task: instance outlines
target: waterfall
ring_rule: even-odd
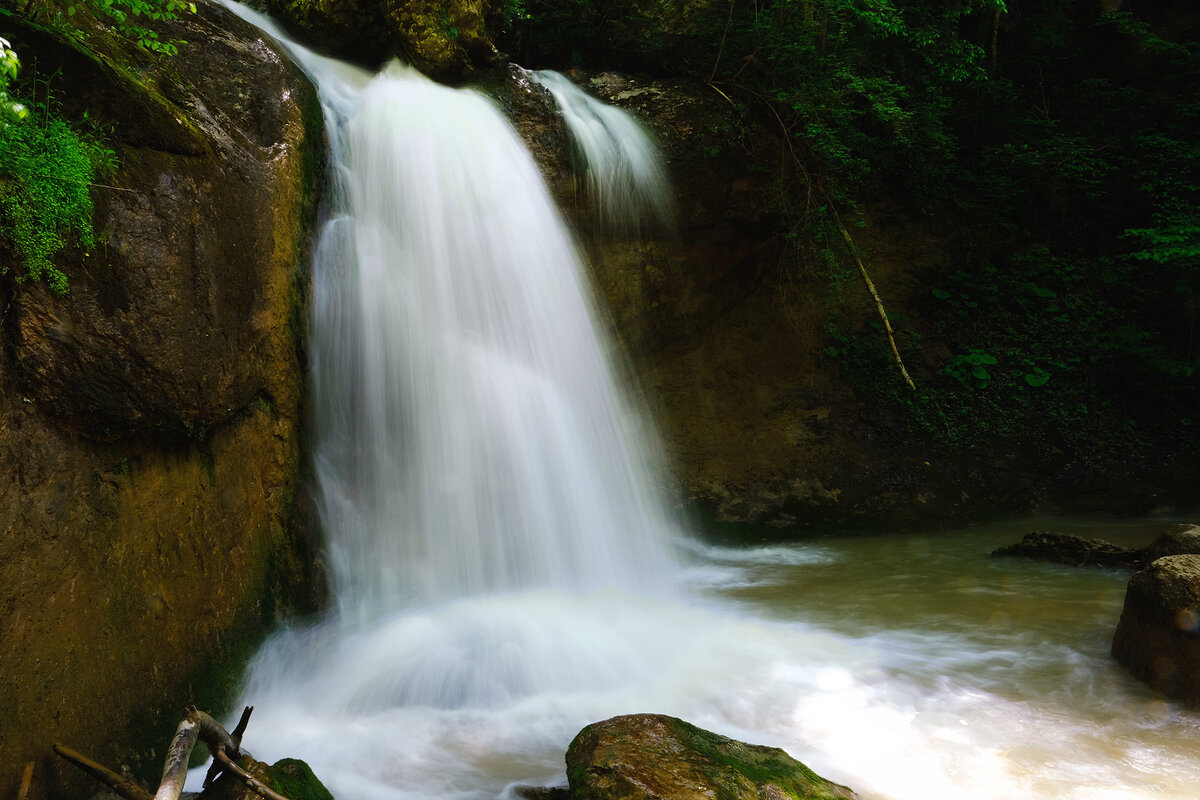
[[[546,691],[573,691],[617,682],[644,667],[646,648],[607,648],[596,628],[569,610],[603,596],[615,623],[629,603],[676,596],[679,571],[670,548],[674,530],[653,482],[652,434],[619,389],[595,314],[581,258],[528,150],[486,96],[439,85],[397,62],[373,76],[285,41],[268,19],[237,9],[286,43],[318,87],[329,129],[331,186],[315,248],[311,364],[315,409],[315,461],[321,518],[327,539],[336,614],[320,629],[283,634],[260,654],[250,679],[253,692],[312,699],[330,714],[369,708],[491,708]],[[664,210],[666,185],[658,171],[650,182],[637,179],[643,203]],[[642,169],[615,158],[591,163],[592,173],[621,172],[626,181]],[[658,163],[645,137],[621,151],[645,165]]]
[[[317,453],[324,526],[329,536],[338,603],[358,616],[491,593],[552,587],[581,591],[613,587],[665,586],[671,581],[663,504],[648,483],[649,462],[635,437],[640,423],[617,389],[597,327],[579,256],[531,157],[506,121],[481,94],[439,86],[410,69],[393,63],[362,91],[335,154],[343,209],[319,240],[313,374],[318,406]]]

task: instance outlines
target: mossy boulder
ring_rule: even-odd
[[[850,789],[821,778],[781,749],[748,744],[706,731],[679,719],[663,715],[641,714],[617,717],[587,726],[575,738],[567,751],[567,773],[572,800],[788,800],[827,800],[856,797]]]
[[[290,800],[334,800],[333,796],[305,762],[294,758],[282,759],[270,765],[255,760],[249,756],[244,756],[238,761],[240,766],[274,791]],[[225,772],[198,796],[197,800],[261,800],[260,795],[248,788],[239,777]]]

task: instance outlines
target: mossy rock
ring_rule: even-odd
[[[492,42],[490,32],[498,28],[502,15],[499,3],[494,0],[285,0],[271,6],[271,11],[313,45],[337,55],[374,66],[392,56],[398,56],[436,80],[456,82],[472,74],[478,67],[493,66],[504,61]]]
[[[291,800],[333,800],[333,796],[315,775],[306,763],[297,759],[282,759],[271,765],[256,761],[247,755],[239,759],[239,765],[276,792]],[[248,789],[241,779],[234,775],[225,773],[199,795],[199,800],[261,800],[260,796]]]
[[[849,789],[824,779],[780,749],[744,743],[702,729],[676,718],[660,715],[642,714],[617,717],[585,727],[572,742],[567,753],[567,772],[572,800],[797,800],[827,800],[857,796]]]

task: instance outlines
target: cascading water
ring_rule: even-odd
[[[250,671],[244,697],[257,708],[246,743],[259,759],[304,758],[340,798],[477,800],[510,795],[512,785],[563,783],[563,751],[582,725],[620,713],[665,712],[737,738],[784,747],[818,771],[873,798],[1191,798],[1200,777],[1200,760],[1186,742],[1200,732],[1195,718],[1160,704],[1110,665],[1102,640],[1119,608],[1119,576],[1006,569],[985,558],[995,540],[964,534],[938,539],[855,540],[732,552],[691,544],[695,564],[681,570],[669,553],[674,531],[650,485],[636,421],[615,387],[593,324],[574,249],[523,147],[482,96],[442,88],[397,65],[373,76],[290,46],[320,86],[330,131],[334,194],[314,262],[313,367],[317,408],[317,467],[338,608],[322,626],[281,632],[262,649]]]
[[[584,188],[602,222],[621,233],[635,233],[648,226],[668,229],[673,223],[673,211],[667,177],[652,143],[637,122],[622,110],[606,104],[588,95],[561,73],[549,70],[526,72],[530,80],[546,88],[554,98],[563,116],[582,165]]]
[[[336,285],[326,285],[314,333],[318,355],[313,374],[320,405],[318,455],[326,528],[331,534],[338,601],[371,614],[415,603],[433,603],[500,592],[554,587],[574,590],[665,585],[669,577],[661,502],[646,485],[647,464],[627,429],[634,420],[614,388],[572,242],[529,154],[497,111],[479,94],[442,88],[409,69],[394,64],[363,90],[345,136],[346,153],[340,157],[348,212],[321,245],[322,262],[313,271],[336,276]]]

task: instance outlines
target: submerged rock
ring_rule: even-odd
[[[850,789],[823,779],[779,748],[752,745],[711,733],[679,719],[663,715],[641,714],[617,717],[587,726],[575,738],[567,751],[567,772],[572,800],[782,800],[852,798],[856,796]]]
[[[992,556],[1014,556],[1074,566],[1135,567],[1142,563],[1144,559],[1141,551],[1119,546],[1101,539],[1086,539],[1073,535],[1044,530],[1029,533],[1018,543],[1001,547],[993,552]]]
[[[1133,576],[1129,583],[1121,618],[1112,642],[1112,654],[1128,671],[1171,699],[1181,700],[1193,706],[1200,706],[1200,554],[1182,554],[1159,558]]]

